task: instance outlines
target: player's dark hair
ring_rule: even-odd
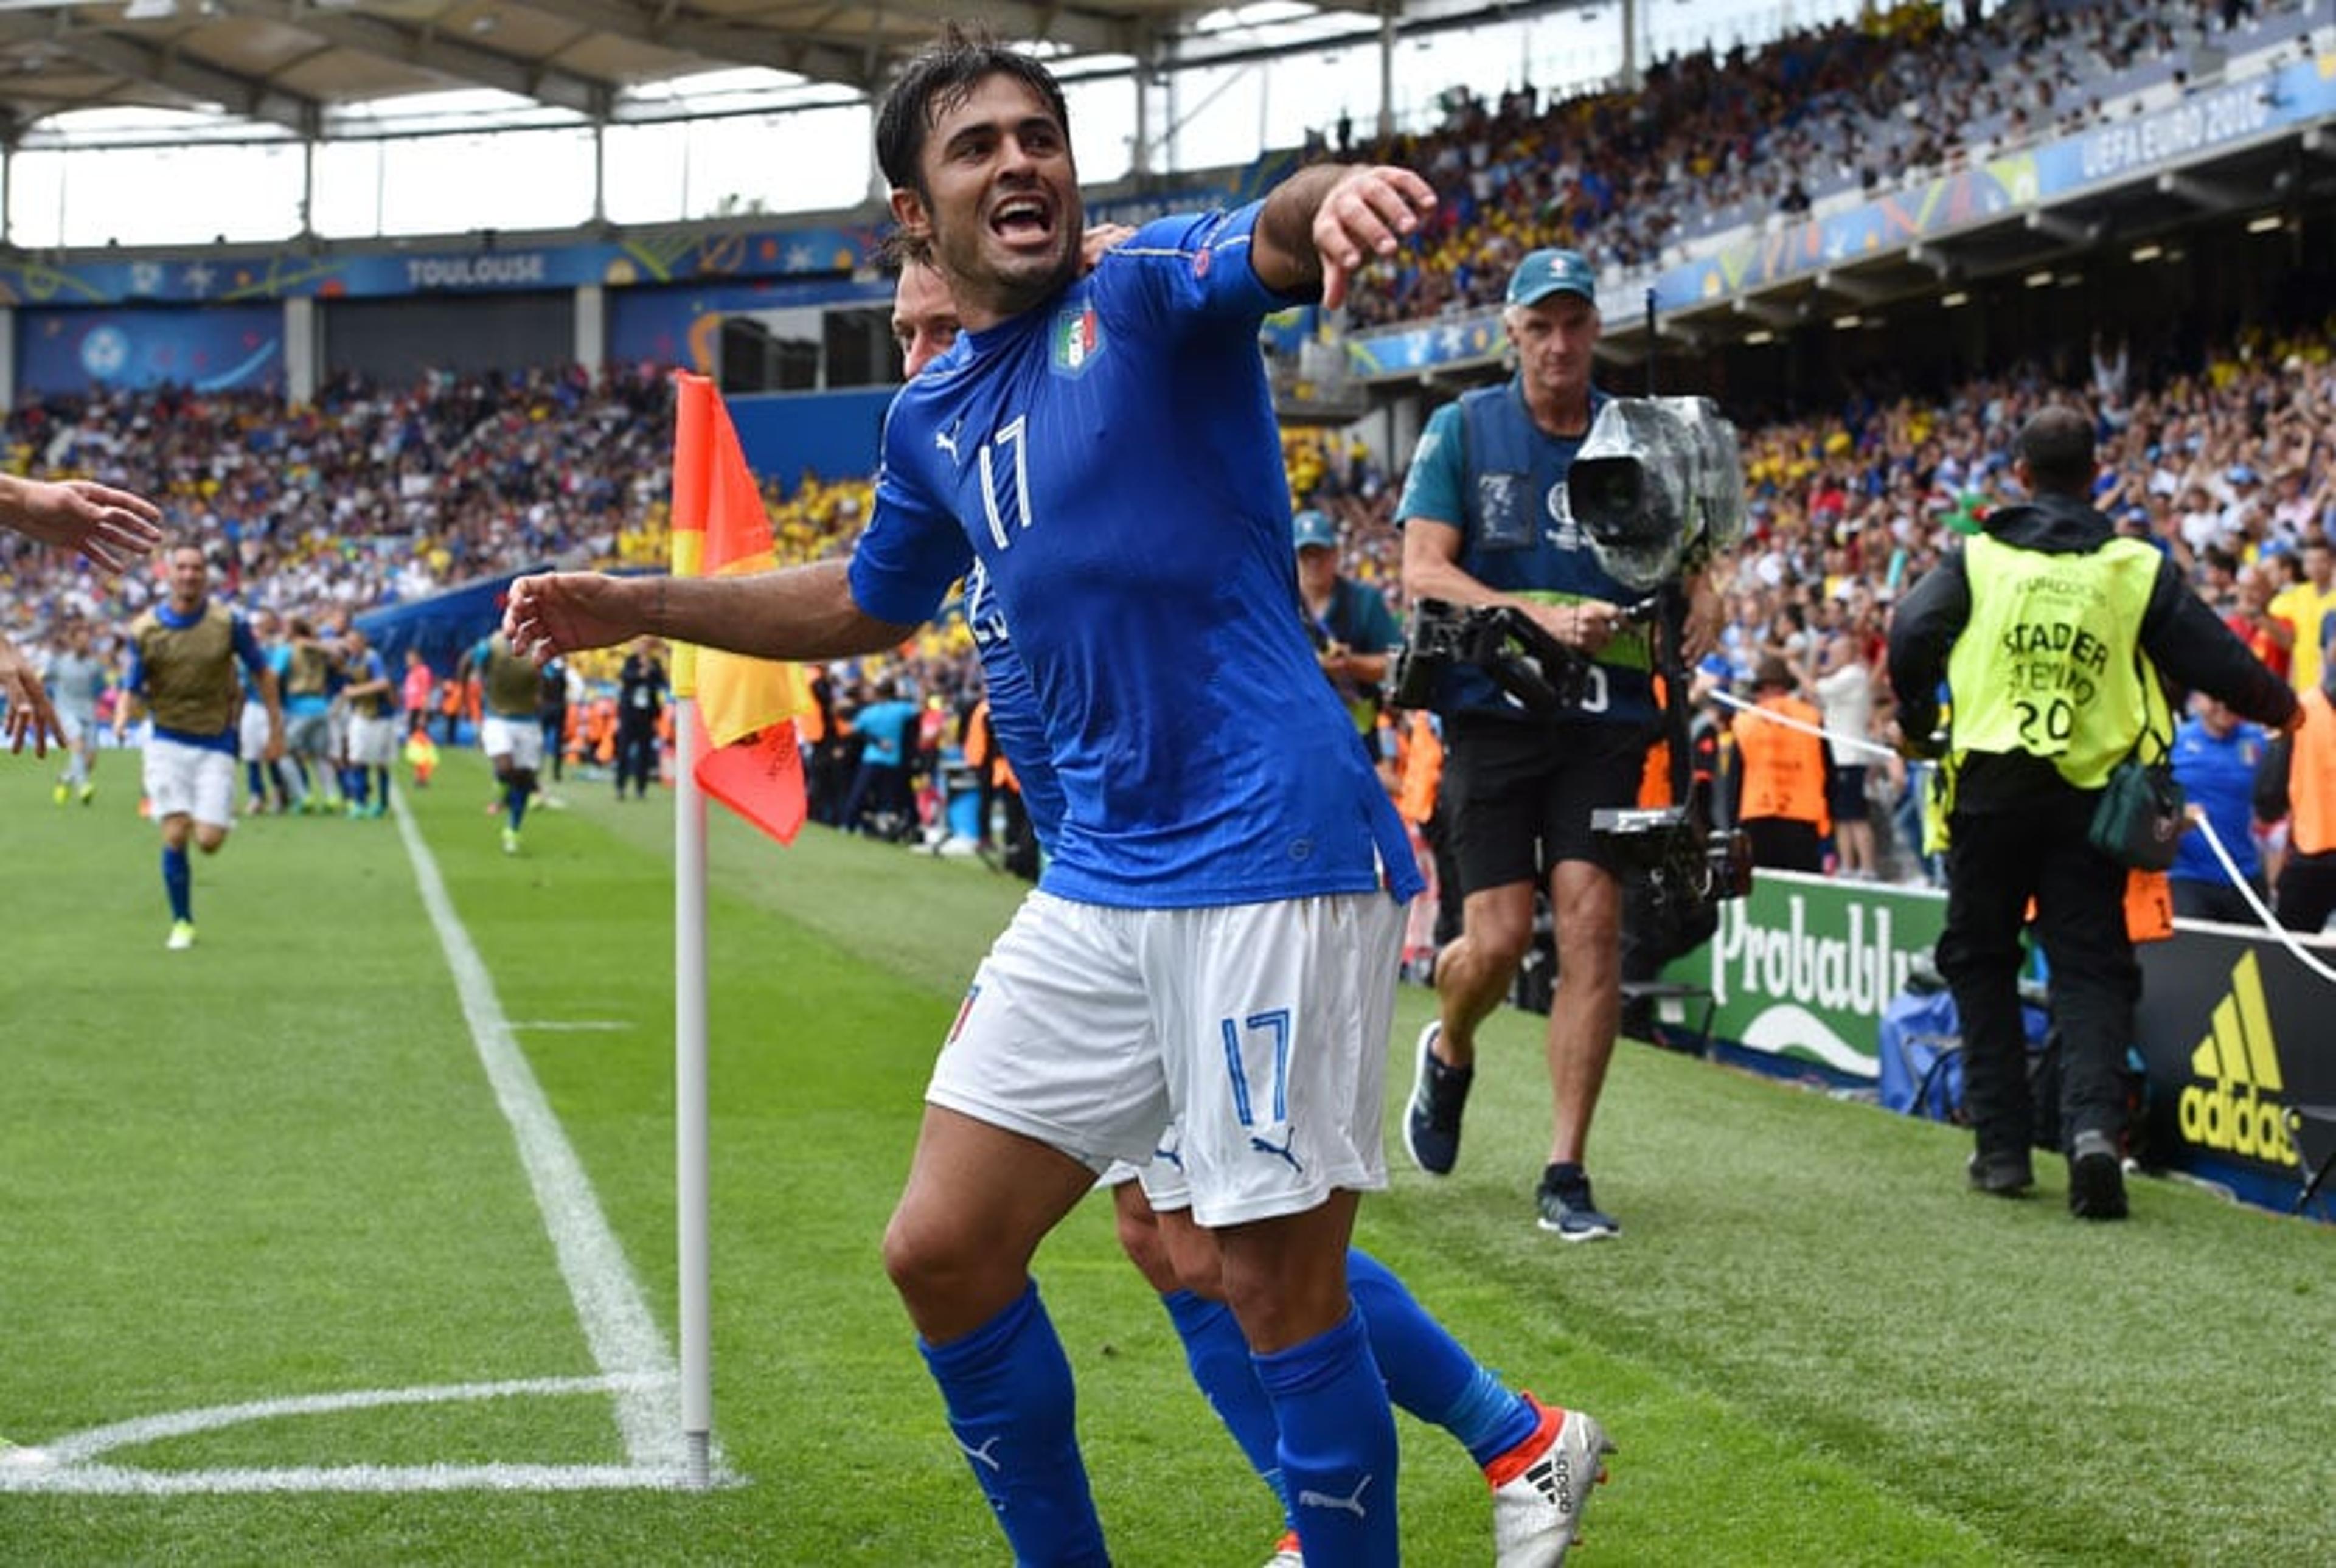
[[[1027,86],[1046,104],[1067,137],[1069,122],[1064,93],[1053,73],[1036,59],[1003,45],[985,26],[947,23],[938,40],[909,63],[886,95],[877,117],[876,145],[880,166],[891,187],[927,194],[920,169],[921,153],[930,132],[939,117],[965,102],[984,80],[1005,73]]]
[[[2027,464],[2035,489],[2083,499],[2087,497],[2097,471],[2092,423],[2081,411],[2066,404],[2053,404],[2034,414],[2019,431],[2016,445],[2017,457]]]

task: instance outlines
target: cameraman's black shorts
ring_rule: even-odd
[[[1591,814],[1598,809],[1635,805],[1651,732],[1637,726],[1581,722],[1547,726],[1466,716],[1455,717],[1447,729],[1447,758],[1440,805],[1450,829],[1462,895],[1523,881],[1540,885],[1560,861],[1587,861],[1620,874],[1621,866],[1591,833]]]

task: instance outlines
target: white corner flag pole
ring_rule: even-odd
[[[693,768],[698,713],[694,696],[675,700],[676,780],[676,1086],[679,1268],[680,1411],[686,1452],[688,1488],[704,1491],[710,1484],[711,1392],[708,1129],[706,803]]]

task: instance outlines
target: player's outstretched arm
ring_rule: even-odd
[[[798,660],[851,657],[895,648],[916,629],[864,615],[851,597],[847,561],[836,560],[737,578],[618,577],[597,573],[552,573],[521,579],[511,586],[503,628],[513,648],[540,662],[560,655],[621,643],[638,636],[651,635],[757,657]]]
[[[0,522],[42,542],[74,550],[105,571],[119,572],[149,553],[161,541],[161,511],[154,503],[137,494],[88,481],[43,482],[0,474]]]
[[[10,753],[20,753],[28,739],[33,743],[36,756],[45,757],[47,737],[53,733],[62,737],[63,732],[39,675],[30,660],[4,637],[0,637],[0,706],[5,706],[5,717],[0,720],[0,732],[6,734]]]
[[[1272,190],[1260,213],[1251,244],[1252,267],[1260,279],[1281,293],[1302,293],[1319,284],[1324,306],[1335,308],[1343,304],[1351,275],[1372,257],[1392,254],[1401,239],[1416,231],[1436,200],[1433,189],[1416,173],[1397,166],[1320,165],[1299,170]]]

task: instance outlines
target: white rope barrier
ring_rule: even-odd
[[[1825,740],[1838,750],[1856,751],[1887,759],[1897,755],[1891,747],[1872,740],[1846,735],[1787,716],[1743,699],[1725,691],[1714,690],[1709,695],[1715,700],[1742,712],[1757,715],[1763,719]]]
[[[2265,930],[2307,969],[2330,982],[2336,982],[2336,972],[2312,953],[2279,921],[2240,871],[2202,808],[2192,805],[2187,813],[2195,832],[2201,833],[2226,876],[2259,920]]]
[[[2232,886],[2237,890],[2264,930],[2308,970],[2326,980],[2336,984],[2336,970],[2309,950],[2277,919],[2240,871],[2201,808],[2193,805],[2187,813],[2195,831],[2201,833]],[[1886,757],[1897,755],[1890,747],[1869,740],[1846,735],[1757,706],[1726,691],[1714,690],[1710,697],[1732,708],[1827,741],[1836,747]]]

